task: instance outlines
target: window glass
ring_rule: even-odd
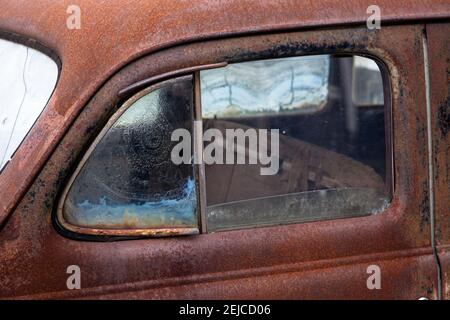
[[[360,106],[369,105],[380,105],[384,103],[382,78],[377,63],[373,60],[358,56],[353,56],[353,62],[353,97],[354,103]]]
[[[205,163],[206,184],[207,226],[209,231],[273,224],[358,216],[377,213],[385,209],[390,200],[386,166],[385,108],[382,85],[377,82],[381,77],[377,64],[367,58],[362,57],[318,55],[312,56],[239,63],[222,68],[200,71],[201,95],[204,135],[212,138],[204,141],[205,150],[214,150],[211,154],[216,159],[223,158],[222,163]],[[351,94],[354,90],[364,103],[370,101],[372,108],[360,108]],[[358,84],[354,86],[353,71],[363,65],[367,75],[358,77]],[[231,148],[231,158],[227,156]]]
[[[171,141],[171,134],[175,129],[182,128],[192,131],[193,89],[191,76],[167,82],[157,89],[139,94],[138,98],[132,98],[130,107],[122,106],[123,113],[116,119],[111,120],[112,126],[103,131],[92,147],[87,159],[70,188],[64,203],[63,220],[71,226],[86,228],[131,230],[136,229],[173,229],[175,233],[195,233],[195,230],[177,230],[177,228],[197,228],[197,199],[193,165],[187,164],[176,165],[171,160],[170,154],[176,142]]]
[[[12,42],[0,39],[0,151],[0,170],[6,165],[44,108],[52,93],[56,83],[58,75],[58,68],[55,62],[50,58],[44,54],[31,48]]]

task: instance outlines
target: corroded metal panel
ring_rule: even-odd
[[[9,213],[13,210],[74,120],[92,96],[108,78],[129,62],[146,54],[184,43],[240,35],[315,27],[353,25],[366,26],[367,9],[372,0],[339,2],[334,0],[270,1],[238,0],[222,1],[207,1],[135,0],[132,4],[124,6],[121,0],[108,1],[108,5],[94,0],[84,0],[77,2],[81,11],[81,29],[71,30],[66,27],[67,16],[67,2],[53,0],[29,1],[26,6],[16,0],[0,0],[0,35],[23,42],[42,49],[60,62],[61,71],[58,85],[46,109],[11,162],[0,176],[0,223],[4,221]],[[404,0],[400,1],[380,0],[376,3],[382,10],[383,24],[449,17],[450,3],[446,0]]]
[[[433,149],[432,157],[433,161],[435,210],[435,234],[437,247],[441,262],[444,296],[446,299],[450,299],[450,41],[449,37],[450,29],[450,22],[427,25],[428,48],[429,56],[431,113],[432,117]]]

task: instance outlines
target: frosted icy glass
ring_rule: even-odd
[[[52,93],[56,83],[58,75],[58,68],[56,63],[49,57],[38,51],[16,43],[0,39],[0,170],[5,166],[19,146],[39,116],[46,105]]]
[[[174,130],[181,128],[192,132],[193,88],[191,78],[164,85],[160,88],[145,95],[133,103],[114,123],[97,144],[71,186],[64,204],[64,220],[71,225],[84,228],[129,230],[138,229],[197,228],[197,194],[193,164],[175,164],[171,159],[171,152],[178,141],[171,141],[171,135]]]

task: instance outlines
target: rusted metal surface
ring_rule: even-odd
[[[60,299],[212,299],[308,299],[379,299],[389,299],[398,298],[415,300],[421,295],[433,298],[433,281],[434,273],[429,273],[433,268],[434,261],[425,251],[410,252],[411,256],[398,256],[394,258],[395,253],[389,255],[361,257],[357,260],[347,259],[331,262],[323,261],[305,264],[293,264],[247,270],[233,271],[224,272],[219,275],[207,274],[188,277],[176,277],[169,279],[153,280],[91,288],[79,292],[63,291],[51,293],[20,297],[20,299],[46,299],[50,297]],[[366,286],[367,275],[366,270],[367,266],[376,262],[384,272],[383,290],[368,290]],[[422,288],[418,290],[417,285],[418,279]],[[385,294],[392,291],[392,295]],[[401,292],[403,295],[394,295]]]
[[[233,0],[222,2],[202,0],[194,1],[177,1],[159,0],[155,1],[135,0],[124,5],[120,0],[109,1],[107,4],[93,0],[85,0],[77,2],[81,10],[81,30],[69,30],[66,25],[68,3],[64,1],[45,0],[41,1],[30,1],[26,4],[13,0],[0,0],[0,32],[9,38],[21,39],[18,35],[32,40],[27,42],[45,48],[62,62],[60,76],[57,87],[46,109],[11,162],[0,176],[0,223],[4,221],[28,188],[74,119],[105,80],[130,61],[151,52],[182,43],[234,35],[320,26],[357,24],[364,25],[368,16],[367,7],[373,3],[368,0],[361,1],[337,2],[333,0],[273,1]],[[428,19],[440,19],[449,16],[450,5],[448,0],[435,0],[431,1],[411,0],[396,1],[381,0],[376,3],[382,10],[383,23]]]
[[[184,75],[193,73],[200,70],[205,70],[215,68],[223,67],[228,64],[224,62],[220,63],[205,65],[196,66],[178,70],[173,71],[175,72],[170,72],[146,79],[142,80],[123,89],[118,92],[119,96],[127,96],[136,91],[143,89],[148,86],[157,82],[176,77]]]
[[[443,299],[448,300],[450,300],[450,280],[449,282],[450,276],[450,251],[448,247],[449,246],[445,247],[438,247],[438,252],[439,252],[442,276],[443,282],[442,281],[443,291]]]
[[[430,66],[431,74],[430,78],[433,142],[434,177],[436,230],[435,234],[442,270],[444,296],[450,300],[450,42],[448,36],[450,32],[450,23],[438,23],[436,24],[429,24],[426,29],[428,40]]]
[[[393,298],[415,299],[424,296],[437,298],[435,268],[431,249],[428,205],[426,123],[423,66],[421,39],[423,24],[407,26],[391,26],[372,33],[364,27],[288,33],[208,41],[179,46],[154,53],[128,65],[102,86],[70,128],[0,233],[0,297],[72,298],[76,297],[205,298]],[[117,94],[120,90],[141,80],[169,72],[198,65],[318,53],[346,53],[350,52],[366,54],[379,58],[387,64],[392,92],[392,100],[395,177],[394,197],[391,206],[383,213],[366,217],[206,234],[189,237],[108,242],[74,241],[75,234],[59,234],[52,225],[52,217],[60,192],[86,148],[117,108],[122,100]],[[378,264],[383,270],[382,290],[368,290],[366,286],[366,267],[372,264]],[[72,264],[80,266],[82,273],[82,290],[66,290],[66,267]],[[97,80],[83,83],[83,93],[75,105],[58,105],[63,97],[57,91],[58,108],[65,108],[65,120],[101,81]],[[63,87],[71,99],[76,99],[67,87]],[[89,74],[103,75],[90,70]]]

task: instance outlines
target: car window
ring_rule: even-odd
[[[147,90],[132,98],[110,122],[94,143],[68,192],[64,207],[62,219],[66,225],[76,228],[84,228],[118,230],[132,230],[153,229],[161,235],[173,234],[198,233],[197,227],[196,190],[193,165],[185,164],[177,165],[172,162],[170,157],[174,144],[171,140],[171,133],[176,129],[181,128],[192,131],[193,90],[191,76],[162,84],[155,89]]]
[[[389,202],[389,193],[386,187],[386,156],[385,111],[383,88],[378,81],[382,75],[376,63],[367,58],[320,55],[239,63],[222,68],[201,71],[201,84],[203,127],[205,131],[213,129],[220,131],[217,139],[224,139],[223,145],[235,144],[233,157],[237,159],[242,156],[244,161],[205,164],[206,179],[207,225],[209,231],[285,223],[357,216],[377,213],[383,210]],[[367,66],[365,75],[353,80],[359,83],[353,87],[364,99],[363,103],[371,102],[373,108],[361,110],[351,97],[354,69]],[[229,133],[243,132],[245,140],[237,138],[228,139]],[[366,92],[374,93],[374,98],[366,99]],[[262,155],[269,156],[270,162],[264,163]]]
[[[70,230],[83,233],[126,235],[165,235],[186,234],[330,219],[357,217],[382,212],[390,203],[391,189],[389,121],[389,105],[385,104],[384,86],[373,79],[382,79],[379,64],[366,57],[346,55],[314,55],[235,63],[223,67],[199,71],[194,74],[160,83],[144,90],[128,100],[112,118],[91,146],[73,175],[60,202],[57,218]],[[354,99],[356,91],[371,92],[370,104]],[[362,64],[366,76],[355,75]]]
[[[55,87],[58,75],[58,66],[52,59],[39,51],[23,45],[0,39],[0,129],[0,170],[8,163],[12,156],[23,140],[46,105]]]

